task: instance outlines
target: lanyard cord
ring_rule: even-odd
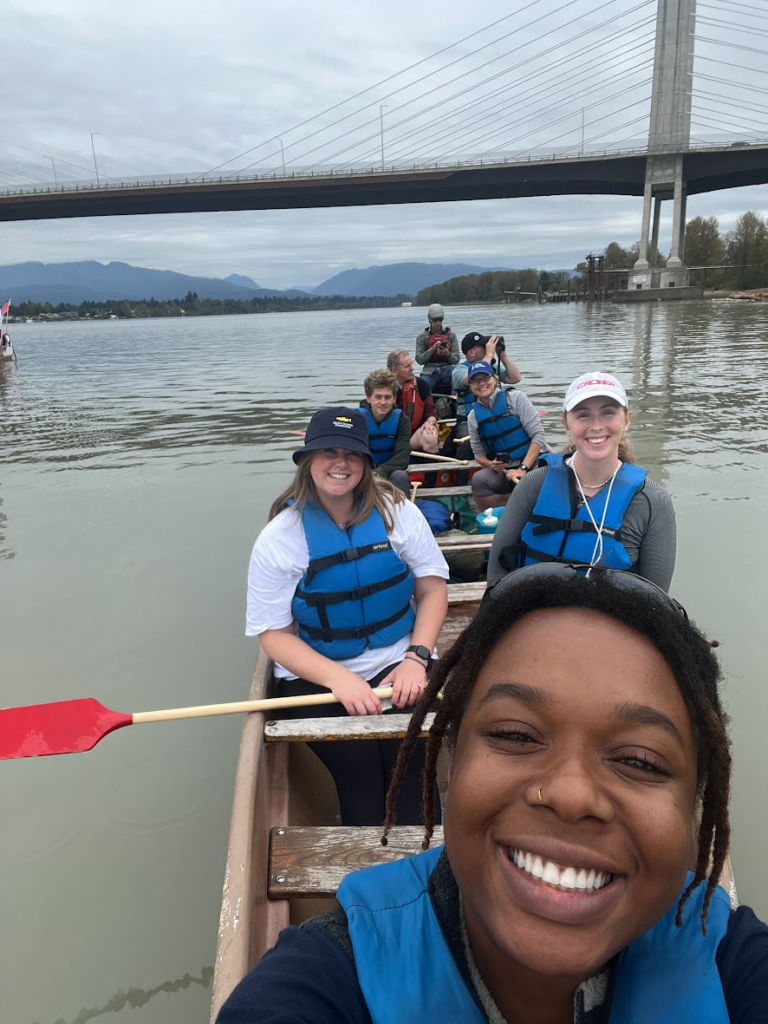
[[[576,480],[580,494],[589,517],[597,533],[596,541],[589,564],[593,566],[600,563],[603,552],[603,537],[602,533],[609,505],[613,484],[621,466],[620,462],[610,479],[608,490],[599,527],[593,514],[578,475],[574,466],[574,458],[571,458],[570,467]]]

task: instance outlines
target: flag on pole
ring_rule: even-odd
[[[11,300],[8,300],[0,309],[0,317],[4,317],[8,315],[9,309],[11,304]]]

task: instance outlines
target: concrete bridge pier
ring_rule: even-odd
[[[639,299],[695,297],[701,290],[689,288],[689,275],[684,259],[687,189],[682,151],[689,147],[696,0],[658,0],[653,83],[641,235],[639,257],[629,278],[629,289],[622,297]],[[658,266],[660,216],[662,203],[670,200],[674,203],[670,256],[664,268]]]
[[[683,178],[683,157],[679,155],[671,156],[649,156],[646,177],[639,257],[630,276],[630,289],[636,290],[675,287],[686,287],[688,283],[688,271],[684,261],[687,193],[686,183]],[[673,217],[670,255],[665,266],[660,267],[658,262],[661,209],[665,201],[673,201]]]

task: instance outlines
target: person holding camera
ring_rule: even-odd
[[[422,367],[422,375],[440,380],[445,371],[460,361],[460,351],[458,339],[450,327],[443,327],[444,309],[439,303],[432,303],[428,309],[428,326],[417,336],[416,343],[415,359]]]
[[[540,453],[549,451],[540,418],[530,401],[522,392],[512,388],[502,389],[491,365],[485,361],[478,361],[470,365],[467,373],[470,390],[475,400],[468,414],[468,425],[470,442],[474,456],[482,468],[474,475],[471,482],[472,492],[478,511],[505,505],[517,482],[529,471],[535,467]]]
[[[452,375],[453,392],[458,396],[457,427],[465,426],[474,399],[470,391],[468,381],[468,369],[474,362],[485,361],[494,368],[501,383],[513,385],[520,383],[522,377],[518,368],[506,352],[504,337],[499,335],[484,336],[477,332],[471,332],[462,339],[461,346],[464,359],[453,368]],[[465,431],[457,429],[457,436],[462,436]]]

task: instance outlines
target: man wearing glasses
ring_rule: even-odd
[[[458,338],[450,327],[443,327],[444,309],[439,303],[432,303],[428,309],[428,326],[417,336],[415,358],[422,367],[422,375],[437,377],[460,361],[461,356]],[[450,371],[446,375],[450,389]]]

